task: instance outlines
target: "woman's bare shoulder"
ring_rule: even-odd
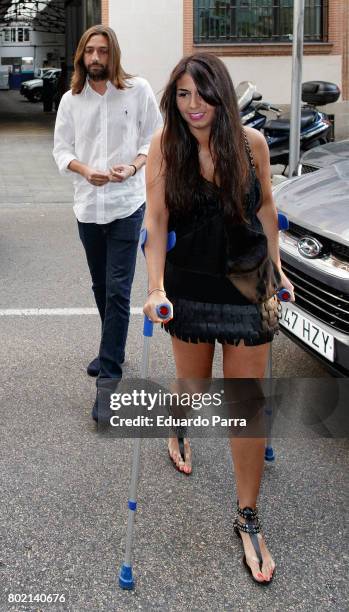
[[[163,128],[160,128],[153,133],[147,158],[146,169],[146,179],[148,183],[148,188],[152,183],[154,180],[157,184],[158,179],[164,177],[165,171],[166,166],[163,154],[162,145],[162,140]]]
[[[270,152],[269,151],[264,135],[256,129],[250,127],[244,126],[243,130],[244,129],[256,164],[258,164],[259,160],[265,156],[266,151]]]
[[[162,164],[163,160],[162,147],[162,140],[163,128],[158,128],[154,133],[152,137],[148,154],[148,164],[151,163]]]
[[[263,134],[259,131],[254,128],[248,127],[249,126],[244,126],[244,130],[246,134],[250,146],[255,148],[267,146],[265,138]]]

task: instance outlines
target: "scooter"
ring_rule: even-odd
[[[300,150],[301,154],[306,151],[317,146],[331,141],[333,134],[333,125],[329,116],[325,113],[320,111],[315,107],[335,102],[339,99],[340,93],[338,86],[332,83],[320,81],[311,81],[302,84],[302,100],[306,104],[302,107],[301,114],[301,123]],[[270,150],[270,161],[272,165],[277,164],[281,164],[285,166],[283,173],[284,175],[289,162],[290,120],[290,113],[278,114],[277,119],[270,120],[266,122],[263,128],[263,132]],[[275,107],[269,106],[268,110],[275,111]]]
[[[280,113],[280,109],[273,107],[269,104],[262,101],[262,96],[258,91],[257,93],[256,85],[248,81],[240,82],[236,89],[236,93],[238,101],[238,105],[240,112],[241,121],[243,125],[247,125],[261,131],[267,120],[267,116],[260,112],[261,111],[273,110]]]

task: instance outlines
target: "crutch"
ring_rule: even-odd
[[[135,583],[132,570],[132,550],[134,530],[134,523],[137,506],[137,487],[139,475],[141,444],[141,438],[134,439],[134,445],[128,505],[128,520],[126,538],[125,557],[119,573],[119,586],[125,590],[133,590]],[[150,340],[153,335],[153,323],[144,315],[143,334],[143,347],[141,367],[141,379],[148,378],[150,347]],[[161,304],[157,307],[156,312],[160,319],[167,319],[169,312],[168,304]],[[176,238],[175,232],[170,232],[168,236],[167,245],[167,252],[175,246]],[[146,228],[141,231],[141,247],[144,254],[144,248],[147,237]]]
[[[267,438],[265,450],[265,461],[271,462],[275,460],[275,454],[272,445],[272,436],[271,432],[272,428],[273,404],[272,390],[272,378],[273,374],[272,363],[272,344],[271,344],[268,357],[266,376],[269,382],[269,392],[267,405],[265,411],[267,430]],[[278,212],[278,224],[279,230],[286,231],[289,227],[289,222],[287,217],[284,213]],[[280,301],[289,301],[291,296],[288,290],[282,288],[278,291],[277,296]]]

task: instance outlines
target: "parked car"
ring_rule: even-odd
[[[349,376],[349,177],[349,160],[345,160],[280,184],[273,190],[277,208],[288,216],[290,224],[289,230],[280,233],[280,249],[283,268],[295,287],[296,303],[282,303],[281,330],[320,360],[337,375]]]
[[[42,100],[43,82],[43,78],[38,78],[27,81],[24,81],[21,85],[20,91],[21,95],[23,95],[31,102],[38,102]],[[61,73],[61,69],[55,68],[49,70],[44,74],[45,78],[54,79]]]
[[[308,151],[303,154],[300,161],[301,167],[301,173],[304,174],[311,172],[343,160],[345,159],[349,160],[349,140],[341,140],[343,141],[332,142],[316,147]]]
[[[35,77],[38,78],[43,78],[43,77],[45,74],[53,69],[53,67],[46,67],[42,68],[38,68],[35,72]]]

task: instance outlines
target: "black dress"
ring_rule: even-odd
[[[169,224],[169,231],[174,230],[177,238],[175,247],[167,253],[164,279],[167,296],[173,305],[173,319],[164,325],[166,331],[183,341],[196,343],[200,342],[213,343],[217,340],[221,343],[238,345],[242,339],[247,346],[259,345],[272,341],[274,335],[278,330],[279,304],[276,295],[260,303],[253,303],[241,292],[235,286],[227,276],[226,271],[227,252],[230,238],[226,230],[226,223],[220,202],[219,188],[202,177],[193,197],[193,202],[186,213],[176,216],[170,213]],[[249,228],[257,235],[265,234],[257,215],[261,200],[261,187],[251,159],[250,188],[246,198],[245,210]],[[240,229],[245,230],[246,225]]]

